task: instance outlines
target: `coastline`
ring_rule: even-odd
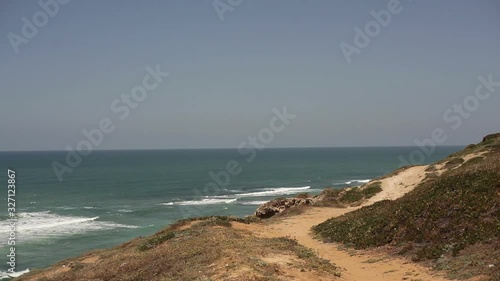
[[[421,276],[436,278],[427,268],[416,265],[408,265],[406,260],[402,259],[382,258],[380,254],[365,252],[350,255],[338,245],[327,245],[310,237],[309,228],[329,218],[339,216],[382,200],[395,200],[413,189],[423,178],[423,172],[429,165],[411,167],[391,176],[366,182],[362,186],[366,186],[376,182],[382,182],[382,191],[370,199],[355,207],[340,208],[330,207],[309,207],[304,213],[294,216],[265,220],[261,220],[260,223],[250,224],[235,222],[231,223],[233,228],[247,232],[257,237],[269,238],[288,237],[295,239],[301,244],[317,252],[320,257],[328,260],[342,268],[343,276],[349,276],[349,280],[367,280],[358,278],[370,276],[374,280],[388,280],[388,278],[404,277],[407,271],[415,272]],[[70,271],[74,268],[76,263],[73,259],[68,259],[73,261],[59,263],[55,268],[51,267],[43,276],[46,278]],[[102,261],[100,256],[92,253],[82,255],[84,256],[80,260],[80,264],[93,265]],[[371,263],[367,266],[359,267],[359,263],[374,258],[383,262],[379,266],[375,263]],[[204,220],[195,220],[186,225],[182,226],[181,230],[189,229]],[[25,275],[19,280],[38,280],[36,273],[32,279],[29,275]],[[391,268],[403,268],[407,270],[382,274],[391,270]],[[380,279],[374,279],[372,274],[378,270],[382,271],[377,273]],[[392,259],[388,265],[387,259]],[[296,280],[309,280],[305,278]],[[406,183],[402,188],[401,183]],[[436,280],[446,280],[444,279],[432,279]]]
[[[432,185],[436,178],[465,169],[473,168],[484,159],[498,155],[473,146],[435,163],[427,165],[405,167],[359,186],[340,189],[325,189],[321,194],[310,197],[303,193],[294,198],[272,200],[262,205],[258,209],[271,205],[280,209],[271,214],[269,219],[259,219],[255,215],[244,218],[224,217],[205,217],[182,220],[149,237],[139,237],[109,250],[97,250],[78,257],[62,261],[48,268],[21,276],[18,280],[37,280],[42,277],[51,280],[73,280],[81,270],[90,277],[96,274],[113,274],[109,269],[116,266],[123,267],[143,265],[147,262],[156,264],[147,253],[158,255],[157,258],[167,258],[169,251],[176,250],[180,257],[167,262],[176,264],[180,261],[195,267],[195,271],[183,265],[179,274],[209,278],[208,280],[268,280],[265,274],[271,274],[275,280],[291,280],[282,278],[293,276],[293,280],[330,280],[338,278],[342,280],[437,280],[441,281],[448,280],[445,276],[446,272],[432,270],[427,262],[413,262],[407,257],[394,255],[393,250],[384,247],[361,249],[354,249],[332,241],[326,241],[310,230],[335,218],[345,218],[367,208],[376,208],[380,203],[397,202],[420,186]],[[169,271],[161,273],[170,276],[168,280],[184,280]],[[198,255],[211,262],[205,265],[197,260]],[[235,255],[243,250],[253,253],[248,256]],[[130,275],[134,271],[128,268],[122,270]],[[239,261],[232,264],[226,255]],[[66,279],[57,279],[66,275]]]

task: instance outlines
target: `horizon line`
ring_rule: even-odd
[[[336,148],[416,148],[419,146],[413,145],[414,146],[404,145],[397,145],[393,146],[387,145],[381,146],[306,146],[302,147],[298,146],[282,147],[271,147],[262,149],[262,150],[277,149],[313,149]],[[237,148],[218,147],[220,148],[140,148],[106,149],[94,149],[91,151],[156,151],[179,150],[237,150]],[[41,150],[0,150],[0,153],[7,152],[67,152],[67,150],[45,149]],[[437,145],[433,147],[466,147],[467,145],[459,144],[461,145]]]

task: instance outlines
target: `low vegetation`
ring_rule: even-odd
[[[325,242],[340,242],[345,246],[360,249],[383,246],[385,250],[409,257],[414,261],[429,264],[440,270],[445,270],[450,278],[463,279],[480,276],[496,281],[500,279],[500,169],[500,134],[486,136],[480,144],[472,145],[428,167],[425,179],[414,189],[395,201],[384,200],[314,226],[312,231]],[[341,275],[339,269],[328,261],[318,257],[314,251],[287,237],[275,238],[259,238],[244,230],[247,224],[261,222],[257,217],[236,218],[232,217],[208,216],[181,220],[149,237],[140,237],[111,249],[95,251],[80,257],[63,261],[47,269],[33,271],[15,280],[67,281],[100,280],[122,280],[126,281],[155,280],[161,281],[184,280],[216,280],[239,281],[290,280],[290,276],[303,280],[311,280],[310,271],[314,271],[314,278],[320,276],[328,280],[334,280]],[[277,218],[300,214],[312,206],[346,207],[359,206],[382,191],[382,182],[376,181],[362,186],[342,189],[327,189],[312,199],[308,193],[299,194],[297,199],[311,199],[311,203],[288,208],[279,214]],[[372,258],[363,262],[369,264],[381,262],[381,258]],[[410,167],[404,167],[380,179],[395,175]]]
[[[33,272],[22,276],[19,280],[63,281],[104,280],[127,280],[131,281],[150,280],[168,281],[173,280],[232,280],[236,281],[279,280],[289,280],[289,275],[296,276],[313,270],[331,281],[340,275],[339,270],[326,260],[320,258],[311,250],[288,238],[259,238],[244,231],[232,227],[232,223],[250,223],[246,220],[229,217],[206,217],[180,221],[149,237],[135,239],[112,249],[92,252],[82,257],[63,261],[45,270]]]
[[[457,264],[471,256],[480,255],[483,260],[462,264],[461,272],[465,275],[485,274],[491,277],[500,276],[498,260],[500,250],[500,152],[495,150],[500,140],[500,134],[493,137],[487,137],[483,143],[467,148],[476,152],[485,152],[483,159],[472,159],[466,162],[461,158],[467,153],[460,152],[443,161],[449,167],[442,175],[429,178],[403,197],[394,201],[382,201],[337,218],[333,218],[313,228],[314,232],[325,241],[341,242],[356,248],[365,248],[390,245],[401,254],[409,256],[415,261],[431,261],[440,268],[456,273]],[[474,249],[489,249],[484,255]]]
[[[478,156],[470,159],[466,162],[468,165],[471,164],[478,164],[482,162],[485,158],[486,157]]]
[[[309,193],[300,193],[298,194],[294,197],[304,199],[309,198],[311,197]]]
[[[248,224],[250,223],[259,221],[258,219],[252,216],[248,216],[243,218],[230,216],[206,216],[202,217],[195,217],[178,220],[178,221],[168,226],[166,230],[175,230],[180,228],[194,221],[214,222],[216,223],[222,221],[232,222],[236,222]]]
[[[360,187],[353,187],[342,189],[335,189],[329,188],[324,190],[318,197],[313,206],[326,207],[337,207],[344,208],[350,206],[355,206],[359,205],[368,199],[374,196],[378,193],[382,191],[381,182],[377,181]]]
[[[459,166],[465,162],[465,160],[464,159],[460,157],[455,157],[457,158],[453,158],[447,162],[446,161],[445,168],[449,169],[451,168],[455,168]]]

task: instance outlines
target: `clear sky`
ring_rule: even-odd
[[[59,5],[59,10],[25,43],[19,43],[17,55],[8,34],[23,36],[23,17],[32,23],[37,12],[43,10],[37,1],[0,0],[0,150],[63,150],[68,145],[74,146],[83,139],[82,130],[98,128],[100,120],[109,117],[117,128],[106,136],[97,149],[187,148],[232,148],[269,125],[273,108],[284,108],[298,116],[281,132],[277,133],[270,147],[413,145],[415,139],[429,138],[435,128],[442,128],[448,136],[445,145],[475,143],[485,134],[500,131],[500,86],[488,99],[480,101],[477,109],[455,129],[458,121],[447,122],[442,118],[445,112],[474,93],[480,75],[500,82],[500,1],[420,1],[400,0],[400,13],[391,15],[391,20],[348,64],[339,45],[343,42],[354,45],[355,27],[363,29],[373,18],[369,11],[387,9],[388,1],[283,1],[243,0],[220,18],[212,1],[75,1]],[[142,83],[148,64],[171,74],[121,121],[110,108],[113,101]],[[457,118],[455,111],[447,117]]]

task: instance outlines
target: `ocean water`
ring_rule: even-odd
[[[66,152],[0,152],[0,187],[4,189],[1,193],[0,224],[0,279],[8,267],[7,263],[9,229],[7,211],[7,168],[14,168],[17,177],[16,200],[16,213],[18,220],[16,235],[16,271],[45,267],[66,258],[77,256],[93,249],[111,247],[136,237],[149,235],[182,218],[194,216],[219,215],[230,215],[243,216],[252,214],[259,205],[271,199],[304,192],[316,194],[326,187],[342,187],[361,184],[392,171],[400,166],[399,155],[406,157],[416,148],[408,147],[381,148],[310,148],[266,149],[258,152],[255,158],[247,162],[249,155],[241,155],[233,149],[193,150],[93,151],[73,172],[64,174],[64,180],[60,183],[51,166],[52,161],[65,162]],[[461,149],[463,147],[439,147],[425,162],[433,162]]]

